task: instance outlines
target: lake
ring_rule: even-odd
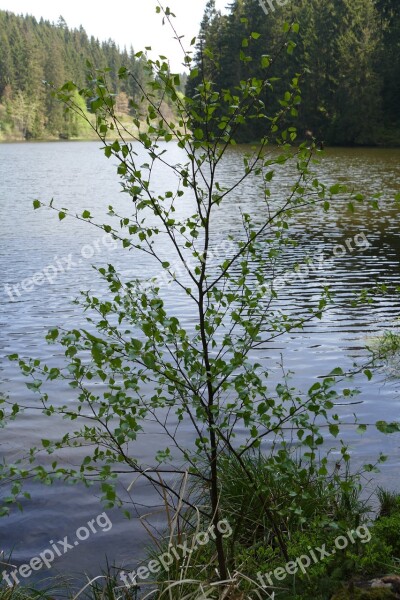
[[[44,342],[45,333],[52,326],[78,327],[83,321],[81,310],[70,302],[83,289],[104,291],[92,266],[111,262],[127,277],[145,277],[158,274],[157,267],[142,256],[116,248],[105,240],[102,232],[82,223],[67,219],[59,224],[56,213],[44,210],[34,211],[31,203],[36,198],[80,212],[87,209],[101,219],[110,203],[122,212],[130,210],[129,198],[123,194],[112,161],[107,161],[96,143],[0,144],[0,391],[17,402],[32,404],[32,398],[16,365],[8,362],[6,356],[11,353],[40,358],[52,366],[63,364],[60,350]],[[299,334],[285,336],[265,349],[263,359],[271,363],[271,377],[278,380],[280,353],[284,355],[286,368],[295,372],[294,383],[308,387],[320,375],[339,365],[347,368],[367,354],[365,347],[370,338],[398,326],[400,296],[394,293],[378,299],[367,309],[353,308],[350,301],[356,292],[382,282],[400,285],[400,215],[393,198],[400,190],[400,149],[327,149],[318,168],[319,176],[325,183],[352,182],[356,188],[372,194],[383,191],[380,211],[360,205],[352,215],[339,199],[328,214],[320,210],[297,215],[291,231],[300,244],[285,257],[289,264],[302,260],[304,254],[325,253],[328,262],[306,280],[296,278],[280,292],[280,307],[300,314],[316,302],[323,283],[328,282],[336,297],[336,305],[319,321],[313,321]],[[24,512],[13,511],[10,517],[0,520],[0,550],[13,551],[13,562],[19,566],[49,547],[50,540],[63,539],[103,512],[97,490],[63,485],[44,487],[30,483],[28,487],[33,500],[24,502]],[[100,531],[56,560],[51,571],[37,573],[38,578],[64,572],[80,581],[84,572],[97,576],[107,557],[117,564],[135,565],[145,554],[150,539],[137,519],[127,521],[116,510],[107,512],[114,526],[108,531]],[[359,405],[343,408],[342,415],[350,420],[354,411],[362,422],[372,423],[380,419],[397,419],[399,412],[399,382],[383,371],[369,384],[360,377],[363,388]],[[28,410],[24,416],[9,428],[0,432],[0,456],[11,462],[32,445],[65,430],[66,424],[46,419],[39,411]],[[351,443],[354,466],[374,461],[381,450],[390,456],[376,480],[398,490],[399,436],[385,437],[372,428],[361,437],[348,427],[343,437]],[[247,183],[236,191],[227,209],[220,210],[216,238],[222,241],[240,231],[239,207],[262,221],[264,208],[257,183]],[[221,170],[221,179],[227,183],[240,171],[243,147],[230,150]],[[169,289],[166,304],[190,328],[192,315],[183,298]],[[157,499],[147,485],[139,481],[132,493],[141,513],[147,505],[157,507]],[[140,438],[134,454],[151,465],[156,440],[150,431]],[[274,184],[276,194],[281,194],[291,181],[291,167],[285,167]],[[358,235],[360,245],[331,260],[333,249]],[[160,191],[171,187],[170,174],[161,169],[156,177]],[[48,278],[33,286],[25,281],[44,270]],[[59,389],[55,402],[63,402],[65,390]],[[171,153],[178,161],[181,151],[172,145]],[[64,273],[55,274],[54,265],[64,264]],[[187,423],[183,431],[189,441],[192,431]],[[76,455],[63,458],[70,464],[77,464]],[[168,254],[161,241],[160,251]]]

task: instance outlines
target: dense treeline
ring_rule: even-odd
[[[47,81],[59,86],[69,79],[74,80],[78,86],[84,86],[86,77],[86,60],[91,62],[98,68],[111,67],[110,76],[114,90],[117,94],[117,106],[121,113],[129,112],[129,98],[137,98],[139,90],[134,78],[129,78],[121,82],[117,76],[118,69],[123,65],[129,68],[140,82],[144,78],[143,59],[135,57],[133,49],[121,51],[113,41],[100,42],[93,37],[89,37],[83,28],[69,29],[61,16],[56,25],[42,19],[38,22],[34,17],[28,16],[22,17],[8,12],[0,11],[0,138],[26,138],[86,136],[89,131],[83,120],[79,120],[70,113],[66,115],[61,105],[51,95],[43,82]],[[82,99],[78,95],[76,101],[86,108]]]
[[[266,54],[275,56],[282,44],[283,37],[282,28],[285,21],[297,21],[300,26],[293,55],[281,52],[273,62],[270,75],[277,77],[269,103],[273,103],[295,73],[305,73],[302,82],[302,102],[296,124],[301,133],[309,132],[330,144],[400,144],[400,2],[396,0],[287,0],[283,7],[275,0],[270,1],[275,10],[264,0],[268,15],[264,12],[258,0],[234,0],[225,16],[215,9],[215,0],[208,0],[198,40],[196,58],[200,72],[204,68],[220,90],[237,86],[241,79],[251,76],[262,77],[261,57]],[[50,82],[57,86],[72,78],[80,87],[85,85],[87,59],[97,67],[110,67],[111,82],[117,95],[117,108],[123,114],[129,114],[129,98],[139,101],[140,93],[136,81],[145,81],[144,59],[136,57],[133,49],[121,51],[113,41],[101,42],[87,34],[83,28],[69,29],[61,16],[57,24],[0,10],[0,139],[87,136],[89,132],[84,121],[64,112],[62,107],[51,95],[43,82]],[[262,35],[250,48],[241,48],[246,29]],[[258,138],[257,123],[250,121],[242,141]],[[120,66],[127,66],[136,76],[122,81],[116,75]],[[192,78],[186,91],[193,96],[200,78]],[[240,61],[240,50],[251,56],[251,62]],[[77,96],[76,101],[85,109],[84,101]],[[213,53],[203,53],[207,46]],[[272,113],[277,105],[269,104]],[[248,18],[248,24],[241,22],[244,17]]]
[[[187,93],[193,97],[203,69],[215,84],[216,91],[238,86],[241,79],[254,76],[263,78],[262,56],[267,54],[274,58],[269,75],[279,78],[274,84],[275,94],[265,99],[273,114],[275,107],[271,104],[284,89],[295,73],[302,73],[302,102],[296,124],[303,136],[312,134],[330,144],[400,144],[400,0],[287,0],[282,7],[274,0],[270,3],[264,0],[267,15],[258,0],[234,0],[226,16],[215,10],[215,0],[208,0],[198,40],[196,58],[199,74],[188,83]],[[295,39],[296,47],[293,53],[279,52],[284,37],[283,28],[285,21],[299,23],[299,32]],[[242,141],[248,141],[259,137],[258,123],[253,121],[247,128]],[[260,33],[260,38],[248,46],[242,47],[242,40],[250,32]],[[240,50],[252,58],[247,63],[240,59]],[[247,16],[248,24],[242,21]]]

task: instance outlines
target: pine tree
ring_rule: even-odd
[[[385,123],[388,127],[392,127],[394,122],[400,129],[400,109],[399,105],[400,91],[400,3],[396,0],[376,0],[376,6],[379,17],[383,42],[383,46],[381,56],[381,70],[383,81],[383,104]]]
[[[269,75],[275,77],[273,93],[265,89],[265,105],[267,110],[275,112],[277,99],[284,94],[296,72],[301,75],[302,102],[298,116],[292,116],[292,123],[297,126],[301,137],[312,135],[333,144],[369,144],[379,142],[386,112],[386,124],[392,126],[393,121],[400,122],[399,98],[400,94],[400,5],[397,0],[294,0],[265,14],[259,3],[252,0],[234,0],[229,6],[228,15],[216,16],[214,2],[208,2],[200,30],[195,59],[198,72],[186,87],[189,97],[194,98],[203,73],[213,80],[216,91],[239,89],[241,78],[262,77],[262,56],[271,55],[272,59]],[[300,24],[294,53],[278,52],[285,42],[284,29],[285,22]],[[251,141],[257,132],[257,120],[249,120],[242,141]],[[238,59],[242,49],[246,61]],[[258,42],[253,44],[252,35],[253,31]]]

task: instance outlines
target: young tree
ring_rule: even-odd
[[[265,103],[265,92],[273,94],[268,72],[276,57],[265,54],[259,59],[263,77],[244,78],[237,89],[216,91],[213,81],[202,72],[193,97],[181,97],[179,77],[163,58],[148,62],[149,78],[146,88],[133,72],[121,67],[118,74],[122,82],[132,78],[146,101],[146,115],[140,115],[142,105],[136,104],[134,122],[140,133],[133,139],[115,113],[115,98],[105,73],[91,69],[88,86],[78,91],[96,117],[93,126],[103,144],[105,156],[116,159],[124,191],[131,198],[133,214],[123,214],[109,206],[110,223],[102,224],[86,210],[74,217],[100,228],[132,252],[144,253],[159,266],[160,276],[150,281],[127,280],[113,266],[97,269],[111,291],[107,300],[85,292],[80,302],[88,315],[88,327],[69,331],[50,330],[48,340],[65,348],[66,368],[51,368],[35,360],[28,361],[12,356],[31,380],[28,387],[39,394],[45,415],[65,417],[78,425],[61,439],[42,439],[43,448],[30,451],[31,462],[43,449],[56,455],[61,448],[87,447],[87,454],[78,470],[58,465],[56,458],[50,469],[33,464],[30,470],[15,466],[2,474],[13,479],[33,473],[49,482],[56,476],[75,481],[101,481],[105,500],[111,504],[118,502],[114,481],[121,470],[139,474],[173,501],[181,500],[214,527],[219,580],[229,580],[227,549],[217,525],[220,521],[221,461],[227,457],[233,460],[264,510],[272,542],[287,560],[286,540],[279,511],[271,510],[264,481],[256,481],[246,459],[268,439],[272,449],[269,457],[271,472],[289,470],[290,436],[294,435],[315,477],[326,477],[328,458],[317,461],[317,449],[324,441],[316,422],[321,418],[333,436],[338,436],[340,421],[334,402],[347,400],[351,391],[336,389],[337,380],[344,376],[340,369],[322,377],[309,390],[294,390],[284,372],[278,386],[268,384],[271,363],[261,358],[264,346],[289,332],[297,332],[309,321],[320,318],[329,301],[328,291],[322,292],[319,303],[296,314],[283,314],[276,303],[282,286],[280,252],[291,240],[287,233],[290,219],[301,209],[329,208],[330,199],[347,189],[339,185],[329,187],[318,181],[311,168],[317,150],[313,143],[294,146],[296,131],[281,124],[295,115],[300,101],[299,78],[295,73],[279,101],[280,109],[275,115]],[[242,227],[240,236],[219,242],[218,223],[224,210],[236,210],[232,200],[250,178],[256,181],[266,209],[260,219],[238,209]],[[224,177],[227,155],[249,120],[258,123],[259,143],[243,154],[243,168],[229,184]],[[139,432],[144,431],[151,421],[166,438],[165,445],[156,449],[152,466],[141,463],[135,451]],[[167,311],[164,299],[164,282],[170,282],[185,299],[194,326],[185,328],[180,317]],[[171,482],[171,474],[185,478],[187,474],[208,492],[208,501],[196,506],[196,495],[180,496],[180,489]],[[52,380],[62,381],[76,392],[77,404],[58,406],[45,389]],[[273,184],[277,173],[290,160],[297,172],[288,192],[283,192]],[[57,94],[70,110],[85,115],[75,100],[76,85],[68,81]],[[189,67],[191,79],[198,79],[198,67],[176,33],[169,9],[160,9],[182,45],[184,63]],[[257,32],[246,30],[239,59],[246,65],[252,44],[264,43]],[[162,193],[155,182],[157,164],[170,171],[170,184]],[[284,25],[285,48],[291,53],[298,28],[294,22]],[[191,424],[194,445],[183,447],[179,432],[183,422]],[[174,104],[179,118],[168,120],[162,111],[163,100]],[[157,241],[161,236],[168,241],[173,261],[161,254]],[[48,207],[62,219],[73,214],[50,203]],[[181,157],[174,161],[165,142],[181,149]],[[137,146],[147,151],[147,161],[138,158]],[[171,428],[169,418],[174,413],[178,425]],[[344,461],[350,457],[342,444],[341,450]],[[287,510],[300,511],[295,502]],[[14,406],[12,416],[16,416],[21,408]],[[34,208],[45,205],[36,199]],[[184,204],[187,211],[177,211]]]

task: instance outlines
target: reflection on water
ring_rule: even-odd
[[[121,212],[130,210],[129,199],[123,195],[112,163],[105,159],[95,143],[26,144],[0,145],[0,353],[0,386],[16,401],[27,402],[29,397],[19,370],[4,358],[10,352],[39,357],[53,366],[60,363],[61,355],[43,342],[46,330],[54,325],[75,326],[83,319],[80,310],[69,301],[83,289],[99,289],[99,282],[91,265],[111,262],[127,276],[157,275],[157,267],[142,256],[103,244],[101,232],[81,223],[66,220],[59,224],[53,212],[32,210],[32,200],[55,198],[55,203],[80,213],[86,208],[101,221],[111,203]],[[336,149],[326,151],[318,175],[327,184],[349,181],[370,195],[382,191],[384,195],[379,212],[363,205],[352,215],[339,200],[329,213],[316,209],[296,216],[291,233],[299,243],[284,259],[288,266],[302,261],[305,254],[314,255],[322,252],[327,259],[333,258],[333,248],[363,231],[371,246],[334,258],[304,281],[296,279],[281,290],[280,306],[288,311],[302,313],[317,302],[322,282],[328,281],[338,302],[321,320],[309,323],[301,334],[287,335],[263,350],[262,358],[270,363],[272,380],[280,378],[280,353],[285,354],[285,369],[295,371],[294,384],[309,387],[318,374],[325,374],[336,366],[350,367],[362,355],[368,338],[396,325],[400,304],[397,295],[381,297],[366,310],[352,308],[349,301],[355,292],[385,281],[399,284],[400,233],[398,208],[391,200],[400,189],[400,150]],[[26,562],[49,546],[49,540],[62,539],[100,513],[97,491],[61,485],[45,488],[31,484],[33,501],[25,504],[25,510],[0,522],[1,538],[0,548],[13,548],[13,560],[18,564]],[[56,563],[61,571],[80,574],[85,571],[97,574],[106,554],[118,563],[134,561],[142,556],[149,539],[137,520],[127,523],[116,511],[109,511],[114,525],[110,532],[91,537]],[[61,432],[67,424],[46,421],[39,412],[29,411],[9,430],[1,431],[0,452],[11,460],[20,450],[40,441],[42,437]],[[239,207],[262,221],[264,208],[257,182],[247,181],[220,211],[215,232],[215,243],[239,232],[241,227]],[[362,404],[347,410],[350,418],[354,409],[362,421],[373,422],[382,418],[397,418],[399,405],[396,381],[387,382],[383,376],[363,387]],[[386,438],[371,429],[365,437],[356,437],[350,427],[344,437],[352,442],[356,464],[362,461],[372,462],[380,450],[390,455],[381,475],[387,485],[398,485],[395,472],[399,457],[397,436]],[[43,273],[61,261],[72,267],[56,277],[52,286],[45,280],[11,299],[3,285],[16,286],[36,273]],[[165,297],[169,309],[179,315],[185,325],[191,325],[192,315],[185,298],[168,287]],[[243,148],[231,149],[220,171],[220,179],[228,184],[241,169]],[[139,459],[151,462],[156,441],[150,432],[141,437],[136,453]],[[140,507],[158,503],[148,486],[140,482],[133,489],[134,499]],[[271,197],[278,197],[291,181],[291,169],[287,166],[274,183]],[[156,179],[160,190],[171,188],[170,173],[160,170]],[[188,201],[178,209],[187,214],[191,207]],[[185,424],[183,433],[191,440],[190,426]],[[60,389],[57,401],[65,400],[65,391]],[[159,250],[168,256],[169,248],[161,246]],[[181,151],[173,147],[177,160]],[[78,462],[76,455],[65,460]]]

